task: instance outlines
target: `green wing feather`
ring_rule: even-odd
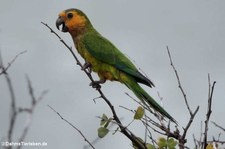
[[[108,40],[102,36],[96,31],[95,32],[94,30],[87,33],[83,36],[82,40],[85,46],[89,53],[97,59],[105,63],[112,65],[116,68],[126,73],[135,78],[136,81],[144,84],[149,86],[150,87],[154,86],[154,85],[150,80],[140,73],[132,62],[121,52]]]

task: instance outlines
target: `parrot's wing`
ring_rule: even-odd
[[[154,85],[150,80],[140,73],[132,62],[121,52],[108,40],[96,32],[92,32],[90,33],[86,33],[83,37],[83,39],[82,39],[85,46],[85,47],[92,56],[96,58],[96,59],[108,64],[112,65],[116,68],[126,73],[135,78],[136,81],[147,85],[151,87],[151,86],[155,86]]]

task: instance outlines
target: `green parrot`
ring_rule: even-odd
[[[118,81],[126,85],[137,97],[139,99],[145,104],[149,104],[151,108],[152,108],[175,123],[177,121],[157,103],[138,83],[144,84],[150,87],[154,86],[153,82],[140,73],[133,63],[113,44],[107,39],[102,36],[99,32],[95,30],[87,16],[80,10],[76,9],[68,9],[61,12],[58,16],[56,23],[56,27],[63,32],[69,32],[74,42],[76,48],[79,54],[84,58],[85,62],[83,69],[89,68],[93,71],[97,73],[100,79],[99,81],[95,81],[92,85],[94,87],[99,87],[99,84],[103,83],[107,80],[114,81]]]

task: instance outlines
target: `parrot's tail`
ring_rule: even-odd
[[[150,106],[152,108],[158,112],[162,115],[166,117],[172,121],[177,124],[176,120],[167,112],[146,92],[136,81],[131,78],[124,80],[124,82],[123,82],[129,89],[133,91],[133,92],[145,105],[147,102]]]

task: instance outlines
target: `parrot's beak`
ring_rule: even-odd
[[[62,25],[61,31],[64,32],[68,32],[68,28],[65,24],[64,19],[63,21],[62,17],[58,17],[58,19],[56,21],[56,26],[59,31],[61,29],[59,27]]]

